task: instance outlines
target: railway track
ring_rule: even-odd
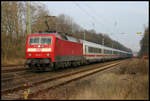
[[[25,64],[22,64],[18,65],[4,65],[0,68],[3,68],[1,69],[2,73],[8,73],[12,72],[23,71],[27,69],[24,65]],[[8,67],[9,67],[9,68],[8,69]],[[6,68],[7,68],[7,69],[6,70]]]
[[[21,71],[19,72],[15,73],[17,72],[13,73],[8,73],[2,74],[2,77],[1,75],[2,79],[1,78],[2,82],[8,81],[14,79],[19,79],[23,77],[28,77],[33,76],[35,75],[26,71]]]
[[[86,69],[90,67],[90,66],[92,67],[98,65],[102,66],[105,65],[113,63],[112,60],[111,62],[107,62],[103,63],[93,64],[89,65],[81,66],[79,68],[75,68],[59,69],[58,71],[52,72],[35,73],[28,71],[22,71],[14,72],[6,73],[2,73],[2,77],[1,75],[2,79],[1,78],[2,84],[1,82],[2,86],[2,90],[8,89],[14,87],[18,86],[18,85],[22,84],[22,85],[26,82],[36,81],[40,79],[45,79],[47,77],[52,77],[57,75],[58,74],[62,74],[62,73],[64,74],[66,72],[70,72],[72,70],[74,71],[75,70],[77,71],[79,69],[80,70],[85,68]]]
[[[12,78],[16,78],[16,79],[20,77],[22,75],[24,75],[30,73],[26,71],[30,71],[26,68],[18,68],[20,69],[16,69],[6,70],[2,71],[1,75],[2,79],[2,83],[4,81],[11,80]]]
[[[46,79],[44,78],[49,77],[56,76],[57,74],[61,74],[63,73],[64,75],[64,72],[69,72],[71,70],[84,69],[84,68],[86,69],[90,67],[91,65],[91,67],[96,65],[100,65],[103,66],[103,65],[112,63],[112,60],[111,62],[107,62],[103,63],[93,64],[84,66],[80,66],[80,68],[69,68],[60,70],[60,68],[58,71],[52,72],[36,73],[35,73],[28,71],[22,71],[6,73],[2,73],[2,81],[1,79],[2,83],[2,90],[8,89],[14,87],[15,87],[21,84],[23,85],[25,82],[29,82],[34,81],[41,79]]]
[[[119,64],[124,62],[125,60],[123,61],[119,61],[109,64],[106,65],[101,67],[99,65],[92,68],[85,69],[78,71],[73,72],[64,74],[58,76],[45,79],[44,79],[40,81],[34,82],[30,84],[28,84],[25,86],[19,86],[15,88],[5,90],[1,91],[2,95],[2,99],[24,99],[24,91],[27,91],[25,90],[30,89],[30,92],[28,96],[29,96],[29,99],[33,97],[34,96],[38,95],[38,94],[49,90],[50,89],[58,87],[64,85],[73,81],[75,81],[85,77],[101,71],[103,71],[111,67],[113,67]]]
[[[18,64],[16,65],[2,65],[2,67],[13,67],[20,66],[24,66],[24,64]]]

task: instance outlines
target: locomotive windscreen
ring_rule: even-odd
[[[51,44],[51,37],[30,37],[29,42],[29,44]]]

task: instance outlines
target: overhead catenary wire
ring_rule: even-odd
[[[88,13],[85,9],[86,8],[81,7],[78,3],[74,3],[77,7],[81,9],[85,14],[86,12],[86,16],[87,15],[93,20],[95,21],[93,22],[96,22],[100,24],[101,26],[102,24],[104,28],[105,26],[105,29],[110,31],[111,32],[109,28],[107,27],[106,29],[106,25],[98,20],[91,14]],[[95,15],[95,14],[94,13],[94,15]]]
[[[91,16],[89,17],[93,20],[95,20],[95,18],[94,18],[85,10],[81,7],[79,7],[81,6],[76,3],[74,3],[77,7],[83,11],[86,15]]]
[[[95,17],[90,14],[84,9],[80,7],[81,6],[76,3],[75,4],[75,5],[79,8],[83,10],[83,12],[84,12],[89,16],[93,19],[92,20],[96,21],[97,22],[101,25],[101,24],[105,25],[97,20],[96,19]],[[102,43],[104,46],[104,34],[103,32],[103,38]],[[84,33],[84,40],[85,38],[85,31]]]
[[[84,8],[79,5],[80,4],[74,3],[77,7],[81,9],[85,14],[86,12],[86,16],[87,15],[93,20],[96,22],[98,22],[101,26],[102,24],[104,28],[105,25],[101,22],[98,21],[100,20],[98,20],[93,16],[91,15],[93,14],[89,14],[85,9],[82,9]],[[104,39],[103,37],[102,43],[104,46]],[[110,29],[109,29],[105,27],[105,28],[111,32]],[[104,32],[103,35],[104,37]]]
[[[103,19],[103,21],[110,23],[112,23],[109,19],[105,19],[105,18],[99,15],[96,14],[99,14],[94,11],[96,10],[91,7],[92,6],[86,5],[87,9],[88,7],[89,9],[92,13],[95,13],[93,14],[97,16],[94,17],[101,18],[98,20]],[[105,24],[101,22],[103,25]]]

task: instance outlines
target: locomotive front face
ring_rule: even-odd
[[[53,36],[47,36],[43,35],[45,36],[30,36],[27,38],[26,53],[26,59],[35,59],[33,58],[38,59],[36,58],[40,59],[39,58],[51,59],[52,62],[53,47],[53,40],[54,40]]]

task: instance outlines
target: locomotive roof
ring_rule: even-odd
[[[34,33],[31,35],[47,35],[51,34],[56,36],[58,38],[69,41],[73,42],[80,43],[80,40],[71,36],[68,36],[67,33],[58,32],[54,32],[52,31],[50,32],[46,32]]]

